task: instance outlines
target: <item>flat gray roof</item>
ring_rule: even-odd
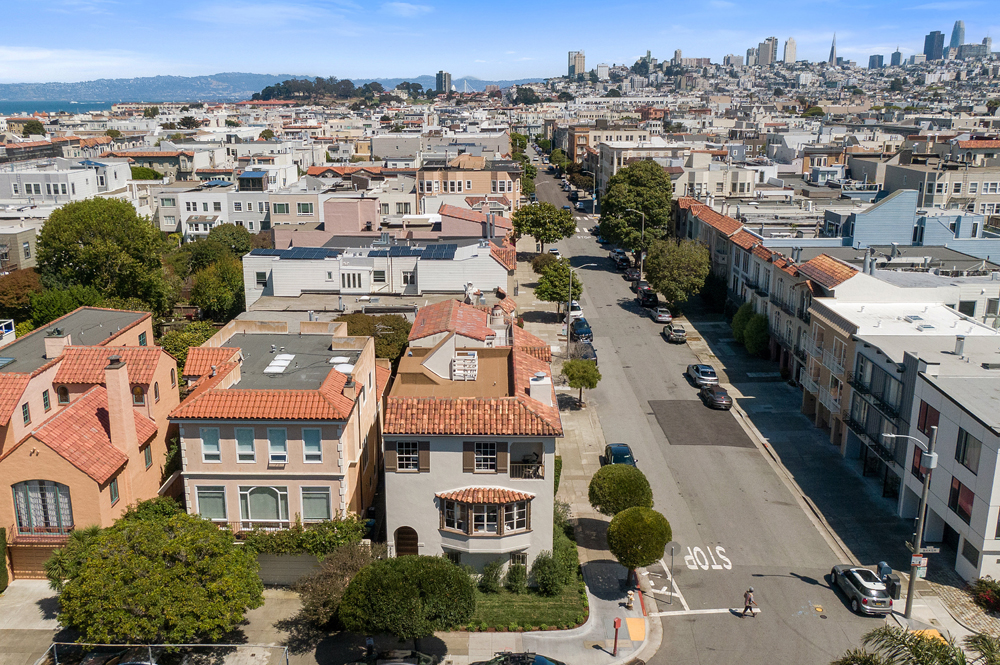
[[[898,248],[897,258],[914,258],[931,257],[931,266],[946,269],[966,270],[980,266],[984,260],[944,246],[903,246]],[[859,266],[863,264],[865,250],[848,246],[818,247],[802,246],[801,263],[820,255],[825,254]],[[873,245],[872,249],[876,252],[876,258],[881,260],[892,255],[892,245]],[[792,245],[772,248],[790,257]],[[1000,265],[987,261],[985,270],[1000,270]]]
[[[361,349],[342,349],[330,350],[333,336],[329,334],[290,335],[254,334],[243,334],[237,333],[226,342],[226,346],[238,347],[242,350],[243,358],[240,382],[233,387],[240,389],[262,390],[267,389],[298,390],[317,390],[332,370],[343,364],[354,365],[360,356]],[[279,356],[286,356],[287,364],[282,372],[264,372],[273,362],[283,363]],[[332,358],[345,359],[334,363],[329,362]],[[276,348],[274,352],[270,351],[273,344]]]
[[[113,334],[145,317],[149,313],[87,308],[83,308],[56,322],[51,323],[23,337],[0,349],[0,358],[14,358],[13,362],[0,367],[0,372],[31,373],[46,364],[44,339],[49,331],[55,328],[59,328],[70,337],[70,343],[75,346],[89,346],[98,345]],[[152,345],[153,340],[147,342]]]
[[[1000,432],[1000,419],[998,415],[997,405],[1000,401],[1000,382],[996,375],[971,377],[941,377],[925,376],[926,380],[937,387],[950,398],[969,412],[983,424],[991,428],[996,432]],[[984,373],[989,372],[996,374],[998,370],[979,370]]]

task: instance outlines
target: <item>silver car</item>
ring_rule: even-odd
[[[699,364],[692,364],[687,367],[686,375],[699,387],[711,385],[719,385],[718,377],[713,367],[709,365]]]
[[[833,567],[831,574],[833,584],[841,589],[849,600],[852,611],[858,614],[890,614],[892,610],[892,599],[885,585],[872,570],[866,568],[847,565],[838,565]]]
[[[671,323],[673,319],[670,310],[661,306],[650,310],[650,315],[653,320],[658,323]]]

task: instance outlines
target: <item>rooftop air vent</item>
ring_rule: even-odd
[[[935,328],[932,324],[921,324],[917,326],[917,330],[921,331],[932,330]]]
[[[909,315],[904,317],[904,320],[909,323],[912,323],[916,321],[920,321],[923,320],[921,316],[917,315]]]

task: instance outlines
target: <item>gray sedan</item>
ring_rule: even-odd
[[[841,589],[850,603],[852,611],[858,614],[890,614],[892,610],[892,600],[885,585],[872,570],[866,568],[847,565],[838,565],[833,567],[831,574],[833,584]]]

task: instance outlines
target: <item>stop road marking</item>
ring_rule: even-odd
[[[687,548],[688,553],[684,558],[685,563],[689,569],[694,570],[719,570],[723,569],[728,570],[732,570],[732,563],[730,559],[725,556],[725,549],[720,546],[715,546],[713,551],[713,547],[707,545],[704,551],[701,547]],[[716,561],[716,555],[722,562],[721,564]]]

